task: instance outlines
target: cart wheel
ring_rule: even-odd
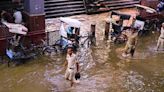
[[[41,47],[37,48],[37,55],[44,55],[43,52],[43,48],[39,48]]]
[[[53,47],[55,50],[57,54],[61,54],[63,52],[62,49],[61,45],[57,44],[56,43]]]
[[[48,47],[46,48],[44,48],[43,51],[43,55],[46,55],[47,56],[51,54],[51,52]]]
[[[50,54],[49,52],[45,51],[42,53],[47,56],[51,55]]]

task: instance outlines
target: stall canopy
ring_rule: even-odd
[[[79,20],[75,19],[68,18],[62,17],[61,16],[60,20],[65,23],[72,27],[75,27],[80,28],[81,24],[81,22]]]

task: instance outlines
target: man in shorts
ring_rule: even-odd
[[[68,46],[66,59],[65,66],[67,66],[66,72],[65,75],[66,80],[69,80],[71,83],[71,87],[72,87],[75,81],[75,73],[78,73],[79,71],[79,64],[76,57],[76,54],[73,53],[73,48],[71,47],[69,47]]]
[[[162,22],[161,33],[158,39],[157,48],[156,50],[158,51],[161,46],[162,50],[164,50],[164,22],[163,24]]]

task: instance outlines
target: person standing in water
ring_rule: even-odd
[[[164,50],[164,21],[162,24],[161,31],[160,35],[158,39],[157,46],[156,50],[158,51],[161,46],[162,50]]]
[[[134,54],[137,42],[138,33],[137,28],[133,28],[135,27],[131,28],[130,32],[128,33],[126,33],[126,34],[128,38],[128,40],[125,47],[124,51],[122,55],[124,57],[128,56],[128,54],[130,54],[132,58],[134,55]]]
[[[23,19],[22,20],[22,15],[21,10],[20,12],[17,8],[16,10],[15,8],[13,16],[15,20],[13,21],[17,24],[21,24]]]
[[[66,68],[67,66],[65,76],[66,80],[69,80],[71,83],[71,87],[72,87],[75,81],[75,74],[78,73],[79,73],[79,62],[77,61],[76,54],[73,53],[73,48],[72,47],[68,47],[67,52],[66,60],[65,64]]]

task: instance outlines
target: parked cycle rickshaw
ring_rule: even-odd
[[[81,22],[75,19],[61,17],[59,20],[61,21],[61,25],[59,35],[60,35],[60,39],[57,40],[53,46],[53,47],[57,49],[57,52],[60,52],[65,53],[68,47],[72,47],[75,52],[76,52],[79,45],[80,32]]]
[[[164,5],[161,7],[159,6],[160,2],[157,6],[157,9],[153,9],[153,8],[137,4],[135,6],[137,9],[139,13],[139,15],[138,16],[144,20],[141,21],[145,22],[144,27],[142,31],[145,33],[147,33],[153,31],[160,31],[161,25],[164,21],[164,13],[161,11],[164,11]],[[144,14],[151,15],[147,17],[144,15],[142,15],[142,13]]]
[[[128,24],[130,23],[126,22],[128,23],[124,23],[124,19],[125,21],[127,20],[131,20],[129,19],[133,16],[124,13],[118,12],[114,12],[116,11],[111,12],[110,18],[112,18],[112,16],[116,16],[116,20],[118,19],[119,21],[114,21],[110,19],[111,24],[110,27],[111,33],[109,34],[111,38],[115,38],[114,41],[114,42],[118,43],[122,43],[126,41],[126,36],[122,35],[121,33],[129,27],[131,26],[137,28],[138,28],[139,36],[145,35],[151,32],[158,31],[160,30],[162,22],[164,22],[164,15],[163,15],[159,13],[154,9],[149,7],[137,4],[135,6],[137,9],[139,13],[136,16],[131,22],[132,22],[131,25],[129,25]],[[141,10],[143,11],[143,10],[149,14],[156,14],[156,17],[150,18],[143,17],[140,13],[140,9]],[[124,24],[128,25],[127,27]]]
[[[23,36],[24,38],[26,34],[27,34],[28,30],[27,28],[20,24],[15,24],[11,23],[3,22],[3,26],[4,25],[9,28],[9,32],[10,32],[14,35],[11,37],[6,36],[7,42],[6,50],[6,54],[9,60],[8,63],[8,67],[12,61],[15,65],[23,64],[21,63],[23,63],[27,60],[34,58],[36,56],[35,52],[32,52],[32,50],[28,49],[25,48],[22,43],[23,43],[22,40]]]
[[[59,20],[61,21],[60,34],[61,38],[58,40],[56,42],[53,46],[55,47],[53,48],[56,48],[58,52],[60,52],[65,53],[68,47],[72,47],[75,53],[76,51],[77,53],[78,48],[81,47],[86,47],[86,48],[90,47],[91,43],[95,43],[95,41],[96,41],[91,32],[86,32],[86,34],[82,36],[80,33],[81,26],[82,24],[79,20],[75,19],[61,17]]]

